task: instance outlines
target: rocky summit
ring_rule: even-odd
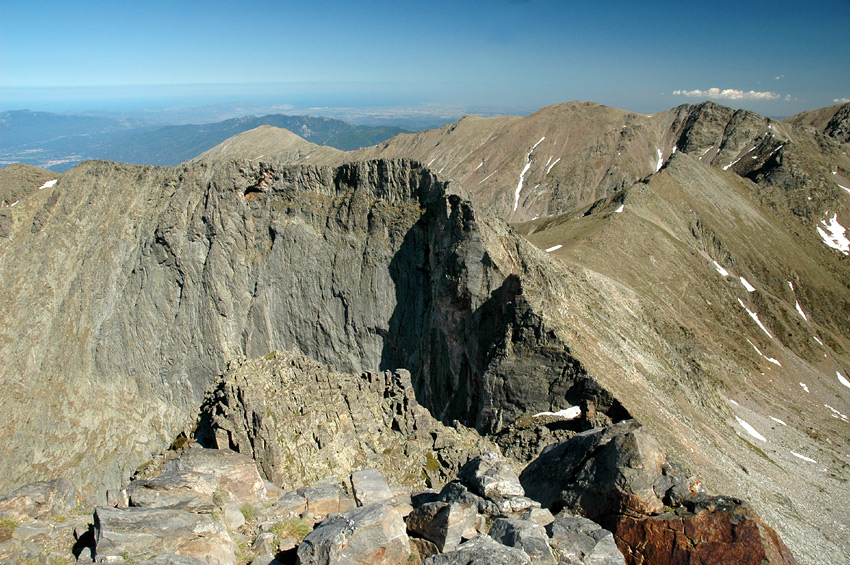
[[[398,136],[375,147],[345,153],[316,146],[269,126],[242,134],[175,168],[88,161],[61,175],[21,164],[0,169],[0,406],[4,414],[0,490],[0,559],[85,562],[232,563],[843,563],[850,557],[847,514],[850,412],[850,178],[845,105],[777,120],[704,102],[647,116],[581,101],[549,107],[525,118],[467,118],[438,130]]]

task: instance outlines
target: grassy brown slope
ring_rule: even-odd
[[[847,543],[828,533],[835,523],[850,526],[847,514],[832,500],[849,496],[847,422],[835,417],[826,404],[844,414],[850,413],[850,396],[835,376],[836,369],[846,376],[850,365],[850,292],[846,258],[823,244],[813,229],[798,237],[788,232],[776,211],[760,203],[757,186],[730,173],[707,167],[688,155],[679,155],[647,182],[635,185],[623,197],[603,201],[585,216],[585,208],[564,217],[521,224],[516,228],[542,249],[564,245],[550,254],[568,265],[598,273],[634,293],[627,306],[637,314],[633,328],[613,318],[611,336],[602,339],[586,333],[578,338],[577,355],[637,418],[652,428],[663,444],[714,487],[750,499],[805,561],[850,553]],[[629,359],[614,359],[616,367],[607,366],[606,353],[616,341],[635,344]],[[767,443],[753,438],[738,424],[736,417],[748,422],[767,438]],[[772,336],[768,338],[737,301],[758,315]],[[758,290],[750,294],[740,281],[741,275]],[[817,460],[816,465],[792,455],[791,450]],[[714,260],[730,272],[726,278],[716,271]],[[809,320],[795,311],[798,300]]]

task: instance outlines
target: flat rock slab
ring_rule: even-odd
[[[453,552],[434,555],[423,561],[423,565],[531,565],[532,559],[521,549],[506,546],[497,542],[487,535],[482,535],[466,542],[461,545]]]
[[[378,469],[372,468],[354,472],[350,476],[356,502],[360,506],[386,502],[393,499],[394,495],[387,482]]]
[[[210,516],[171,509],[130,508],[125,509],[97,508],[94,515],[95,543],[95,554],[98,561],[121,556],[137,561],[151,559],[164,554],[176,554],[194,558],[216,565],[236,565],[236,546],[223,525],[213,520]]]
[[[298,489],[297,494],[306,499],[306,506],[305,515],[311,515],[318,520],[331,514],[344,512],[356,506],[355,502],[345,492],[336,478],[329,477],[302,489]]]
[[[78,502],[78,492],[71,482],[63,478],[59,478],[48,481],[42,481],[25,485],[0,498],[0,517],[6,517],[19,521],[23,521],[46,518],[51,515],[67,513],[76,507]]]
[[[192,512],[210,512],[218,506],[212,501],[219,486],[219,479],[213,473],[202,473],[191,471],[170,470],[153,479],[135,481],[126,489],[130,506],[138,507],[179,509]]]
[[[399,513],[389,505],[376,504],[368,506],[356,508],[343,514],[331,516],[318,525],[300,544],[297,551],[298,561],[301,565],[312,565],[351,564],[369,565],[378,564],[389,565],[410,563],[411,550],[404,521]]]
[[[266,501],[265,482],[260,475],[253,460],[248,456],[228,450],[210,449],[187,449],[178,457],[168,461],[163,465],[162,476],[173,472],[194,473],[201,475],[212,475],[216,477],[219,486],[228,496],[227,502],[239,506],[247,504],[256,505]]]

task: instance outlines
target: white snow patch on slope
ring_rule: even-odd
[[[58,179],[55,179],[47,181],[44,184],[39,187],[39,190],[52,187],[57,183]]]
[[[486,177],[480,181],[479,182],[478,184],[480,185],[494,175],[497,171],[495,171],[491,173]]]
[[[545,252],[549,253],[555,251],[559,249],[564,246],[561,244],[557,244],[559,245],[556,245],[546,249]]]
[[[825,347],[823,343],[820,339],[815,336],[812,336],[813,339],[822,346],[824,346]]]
[[[561,159],[562,158],[558,158],[547,167],[545,174],[548,175],[551,170]]]
[[[803,388],[805,392],[809,393],[810,392],[809,389],[805,383],[801,382],[799,382],[799,385]]]
[[[475,171],[476,171],[483,166],[484,162],[483,159],[476,168]]]
[[[849,388],[850,388],[850,381],[849,381],[837,371],[836,370],[836,374],[838,379],[841,384]]]
[[[713,261],[714,266],[718,273],[722,275],[723,277],[727,277],[730,273],[715,261]]]
[[[756,289],[743,277],[739,277],[741,283],[745,288],[750,293],[755,291]]]
[[[16,201],[10,204],[9,207],[13,207],[19,203],[19,200],[16,200]]]
[[[656,172],[658,172],[663,165],[663,159],[662,152],[660,148],[657,148],[657,157]]]
[[[846,187],[842,185],[838,184],[839,188],[841,188],[849,193],[850,193],[850,188]]]
[[[616,211],[615,209],[615,213],[619,213],[623,212],[624,208],[624,204],[621,204],[619,208]]]
[[[786,281],[789,287],[792,291],[792,292],[794,291],[794,287],[792,283],[790,281]]]
[[[770,419],[782,425],[787,427],[787,425],[783,420],[770,416]]]
[[[818,463],[813,459],[797,453],[793,451],[790,451],[791,454],[796,457],[805,461],[813,463]]]
[[[798,301],[795,300],[795,305],[796,309],[801,316],[802,316],[804,320],[808,321],[808,319],[805,313],[802,309]]]
[[[704,157],[712,148],[713,150],[713,146],[710,146],[710,147],[706,149],[700,158]]]
[[[753,342],[748,339],[747,340],[749,344],[750,342],[750,344],[760,356],[763,356],[762,352],[761,352],[755,344],[753,344]]]
[[[831,412],[833,412],[834,417],[839,418],[845,421],[850,421],[847,416],[843,414],[834,408],[827,404],[823,405],[828,408]]]
[[[574,406],[555,412],[541,412],[534,415],[533,417],[551,416],[558,417],[564,420],[572,420],[580,417],[581,413],[581,408],[578,406]]]
[[[780,367],[781,367],[781,363],[777,360],[774,358],[766,357],[765,355],[766,360]]]
[[[846,255],[850,255],[850,242],[845,235],[846,229],[837,222],[837,214],[834,214],[830,221],[822,220],[821,223],[824,227],[818,226],[817,231],[822,238],[825,244],[832,248],[839,250]]]
[[[748,434],[757,439],[763,442],[767,442],[766,438],[757,431],[748,423],[737,416],[736,415],[736,419],[741,426],[746,430]]]
[[[756,313],[748,309],[740,299],[737,300],[741,306],[766,334],[772,339],[773,337],[767,329],[762,323]]]
[[[524,167],[520,175],[517,187],[515,193],[515,200],[513,210],[516,211],[518,207],[518,203],[521,191],[523,186],[525,173],[526,174],[531,166],[531,157],[536,147],[545,139],[544,135],[531,149],[528,153],[526,158],[526,162]]]

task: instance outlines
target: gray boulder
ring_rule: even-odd
[[[298,489],[297,494],[303,497],[306,501],[305,516],[311,516],[317,522],[330,514],[348,511],[356,506],[355,502],[345,493],[338,480],[332,477],[328,477],[304,488]]]
[[[449,553],[434,555],[423,561],[423,565],[531,565],[532,560],[522,549],[506,546],[497,542],[487,535],[482,535],[466,542],[459,546],[457,550]]]
[[[125,509],[97,508],[94,515],[95,555],[99,562],[123,557],[136,561],[150,559],[163,554],[174,554],[193,557],[214,565],[236,565],[236,546],[222,524],[213,520],[210,516],[171,509],[129,508]]]
[[[675,482],[666,478],[673,472],[657,442],[634,420],[626,420],[608,427],[592,429],[577,435],[569,440],[548,446],[519,476],[528,496],[549,508],[565,508],[594,520],[599,520],[626,510],[646,515],[658,513],[663,509],[663,498]]]
[[[458,477],[464,484],[479,495],[491,500],[497,501],[508,498],[526,496],[518,477],[509,464],[497,454],[489,452],[472,459],[459,470]]]
[[[559,554],[560,563],[570,565],[625,565],[624,557],[617,546],[612,533],[589,519],[577,516],[560,516],[546,529],[551,537],[550,544]]]
[[[412,511],[407,519],[407,527],[410,532],[433,542],[440,552],[450,552],[457,548],[464,537],[469,538],[475,536],[476,508],[471,504],[434,502],[424,504]]]
[[[162,469],[162,475],[168,475],[172,473],[193,473],[201,475],[213,475],[218,481],[217,488],[226,493],[227,502],[239,506],[248,504],[255,505],[261,504],[266,501],[265,483],[259,473],[253,460],[248,456],[225,449],[198,449],[185,449],[179,457],[166,461]]]
[[[519,519],[500,517],[495,520],[489,532],[490,536],[496,541],[505,545],[522,549],[529,555],[534,563],[556,564],[556,560],[549,545],[549,540],[545,530],[542,526],[533,522]]]
[[[168,508],[179,509],[191,512],[210,512],[217,507],[213,499],[219,484],[218,478],[214,474],[189,471],[170,470],[153,479],[134,480],[126,490],[130,506],[153,508]]]
[[[19,521],[47,518],[51,515],[66,513],[75,508],[78,503],[78,492],[71,482],[63,478],[59,478],[48,481],[42,481],[25,485],[0,498],[0,517],[5,517]]]
[[[380,564],[406,564],[412,554],[403,519],[397,511],[388,505],[375,504],[354,509],[328,517],[306,536],[297,549],[298,562],[303,565],[357,564],[365,565]]]
[[[365,506],[373,504],[386,502],[394,498],[393,492],[379,470],[373,468],[354,472],[351,475],[351,481],[355,499],[358,506]]]
[[[278,498],[272,506],[257,511],[257,518],[262,521],[272,521],[293,518],[302,516],[305,512],[307,508],[307,499],[303,496],[295,492],[286,492]]]

